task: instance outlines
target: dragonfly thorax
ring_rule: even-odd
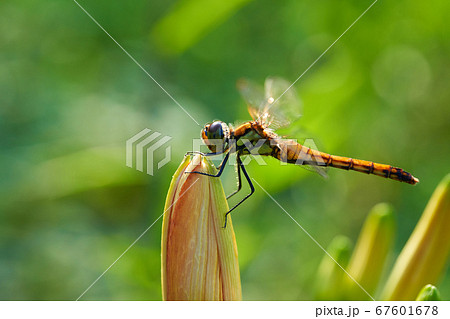
[[[204,142],[212,152],[217,153],[222,153],[228,150],[229,146],[230,130],[227,124],[221,121],[215,121],[206,125],[202,131],[202,138]]]

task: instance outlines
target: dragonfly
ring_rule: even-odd
[[[325,168],[331,167],[346,170],[351,170],[411,184],[417,184],[419,180],[403,169],[389,165],[347,157],[332,155],[303,145],[294,140],[284,139],[274,132],[279,129],[287,127],[301,116],[300,103],[295,93],[288,81],[278,77],[268,77],[264,84],[264,90],[255,84],[247,80],[238,80],[237,87],[246,103],[253,121],[248,121],[234,128],[221,121],[214,121],[205,125],[201,133],[203,141],[211,152],[201,154],[205,156],[225,155],[215,175],[202,172],[193,171],[187,173],[195,173],[212,177],[220,177],[229,159],[230,154],[236,154],[236,167],[238,183],[237,190],[226,197],[228,199],[238,193],[242,187],[241,170],[250,188],[250,192],[225,214],[225,229],[227,221],[227,216],[253,194],[255,189],[241,158],[247,155],[270,156],[286,163],[297,165],[314,170],[326,178]]]

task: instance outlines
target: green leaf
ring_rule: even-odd
[[[241,7],[251,0],[230,0],[226,1],[216,0],[181,0],[175,4],[172,10],[155,25],[151,32],[152,37],[162,51],[168,54],[179,54],[190,48],[209,32],[228,18]]]

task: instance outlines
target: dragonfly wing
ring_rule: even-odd
[[[312,152],[308,151],[309,148],[317,151],[314,143],[307,139],[301,146],[296,140],[277,138],[273,141],[280,150],[279,160],[283,162],[294,164],[313,172],[317,173],[323,177],[327,179],[326,167],[325,163],[323,159],[319,154],[321,152]]]
[[[247,104],[248,110],[253,120],[258,120],[262,114],[262,110],[261,106],[265,104],[265,95],[263,89],[255,83],[246,79],[240,79],[237,83],[237,87],[241,95]]]
[[[264,90],[249,80],[242,80],[238,81],[238,89],[247,103],[249,112],[253,119],[259,122],[265,127],[275,129],[287,126],[301,116],[301,104],[294,90],[290,87],[290,83],[282,78],[274,77],[268,77],[265,82]]]
[[[328,178],[327,170],[326,168],[322,166],[312,165],[303,165],[299,166],[307,170],[318,174],[324,178]]]
[[[269,102],[264,107],[264,113],[267,113],[270,123],[270,127],[274,129],[287,126],[292,122],[298,119],[301,115],[301,103],[294,88],[293,89],[291,83],[280,77],[268,77],[265,82],[265,100]]]
[[[328,178],[327,172],[327,168],[323,159],[321,156],[309,156],[306,160],[310,161],[314,164],[310,165],[302,165],[302,167],[313,172],[317,173],[323,177],[324,178]],[[313,139],[305,139],[302,145],[313,150],[318,151],[316,144]]]

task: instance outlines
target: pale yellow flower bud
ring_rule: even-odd
[[[348,272],[353,278],[345,277],[343,289],[347,300],[368,300],[371,298],[360,288],[362,287],[370,294],[374,293],[377,286],[388,255],[391,251],[393,245],[396,226],[395,218],[392,206],[386,203],[379,203],[373,207],[366,220],[359,236],[356,246],[349,263]]]
[[[399,256],[385,287],[382,297],[383,300],[414,300],[423,286],[429,283],[436,284],[447,262],[450,250],[450,233],[449,229],[450,221],[450,173],[443,180],[436,189],[428,203],[422,216],[405,246]]]
[[[316,300],[340,300],[342,297],[342,284],[344,276],[348,276],[341,267],[345,268],[347,265],[350,257],[352,244],[350,240],[344,236],[336,236],[331,242],[327,248],[329,255],[325,254],[323,257],[318,270],[315,286],[316,290]]]

